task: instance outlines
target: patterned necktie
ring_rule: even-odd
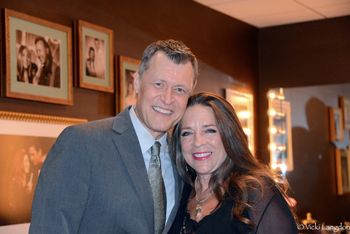
[[[160,147],[161,145],[157,140],[151,148],[151,157],[148,171],[148,175],[152,191],[153,198],[154,204],[154,222],[155,234],[162,233],[165,223],[165,209],[166,211],[165,200],[166,200],[164,184],[162,176],[161,166],[160,159]]]

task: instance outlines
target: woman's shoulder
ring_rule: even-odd
[[[271,198],[275,195],[276,191],[275,183],[272,181],[267,179],[263,179],[258,182],[256,181],[248,186],[246,191],[247,193],[248,199],[248,203],[253,206],[267,203]]]
[[[256,186],[252,187],[248,190],[248,202],[256,209],[266,209],[266,208],[271,202],[273,200],[287,204],[278,185],[274,182],[270,180],[264,180],[261,184],[260,186]]]

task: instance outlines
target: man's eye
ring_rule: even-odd
[[[160,88],[164,86],[165,85],[161,82],[155,82],[153,83],[155,87]]]
[[[176,93],[181,94],[185,94],[186,92],[186,90],[185,89],[180,87],[176,87],[175,90]]]

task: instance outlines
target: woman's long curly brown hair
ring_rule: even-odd
[[[201,92],[190,97],[187,106],[201,105],[209,107],[213,110],[214,114],[220,134],[227,156],[219,168],[213,173],[209,182],[209,186],[214,193],[220,204],[221,204],[225,196],[229,196],[235,202],[231,214],[240,221],[251,226],[255,225],[250,219],[242,215],[244,210],[249,210],[253,205],[249,203],[248,196],[248,191],[252,190],[258,190],[262,194],[264,185],[269,184],[274,185],[274,175],[267,166],[260,163],[251,153],[248,147],[247,138],[242,128],[238,118],[231,104],[221,97],[211,93]],[[181,120],[175,127],[172,135],[171,148],[172,155],[175,159],[178,171],[185,181],[194,188],[194,182],[196,175],[195,171],[186,163],[182,154],[181,141]]]

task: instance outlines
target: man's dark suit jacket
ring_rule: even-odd
[[[153,200],[146,170],[138,139],[130,119],[128,107],[120,114],[113,118],[91,122],[66,128],[58,138],[42,168],[33,203],[32,218],[30,233],[35,234],[46,233],[97,233],[101,234],[106,233],[110,234],[115,233],[150,234],[154,232]],[[175,206],[165,227],[164,234],[168,231],[174,219],[179,202],[181,182],[175,170],[174,170],[176,189]]]

